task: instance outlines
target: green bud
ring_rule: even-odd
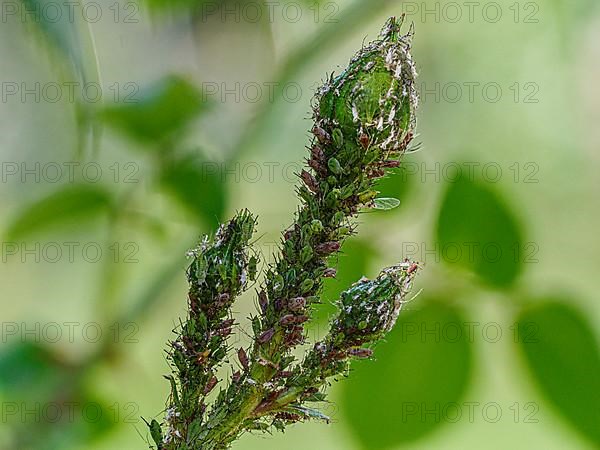
[[[365,46],[358,52],[344,71],[320,89],[315,114],[318,127],[333,135],[337,129],[341,131],[344,144],[354,143],[357,151],[361,151],[369,146],[384,152],[404,150],[403,146],[407,136],[412,134],[416,121],[415,111],[418,103],[418,99],[415,81],[417,74],[410,52],[412,33],[402,34],[400,30],[402,23],[391,17],[382,30],[379,39]]]

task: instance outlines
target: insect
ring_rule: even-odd
[[[323,277],[328,278],[335,278],[337,271],[335,268],[326,268],[323,273]]]
[[[365,348],[352,348],[347,351],[347,355],[359,358],[364,359],[371,357],[373,353],[373,350]]]
[[[364,149],[367,149],[369,147],[370,143],[370,139],[368,135],[364,133],[361,133],[359,137],[359,141],[361,145]]]
[[[307,171],[303,169],[301,173],[301,178],[307,187],[314,193],[318,192],[319,190],[318,184],[314,176]]]
[[[418,268],[418,265],[415,263],[414,263],[408,268],[407,273],[407,274],[411,274],[415,272]]]
[[[204,388],[203,393],[205,395],[206,395],[212,391],[212,390],[216,385],[218,381],[217,377],[215,376],[213,376],[207,383]]]
[[[245,370],[248,370],[249,366],[249,362],[248,357],[244,349],[240,347],[238,351],[238,358],[242,366]]]
[[[296,298],[289,299],[287,303],[287,307],[290,311],[297,312],[301,311],[306,305],[306,299],[303,297],[294,297]]]
[[[335,252],[339,250],[341,245],[339,242],[335,241],[328,241],[330,242],[325,242],[317,246],[316,249],[318,253],[326,255]]]
[[[262,333],[258,336],[257,341],[260,344],[264,344],[268,342],[272,339],[275,332],[274,328],[270,328]]]
[[[315,125],[312,130],[313,133],[321,144],[327,144],[331,143],[332,138],[330,134],[325,130],[319,126]]]

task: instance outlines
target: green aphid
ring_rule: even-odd
[[[328,167],[331,171],[333,174],[337,175],[341,174],[343,170],[341,164],[340,166],[340,162],[334,157],[331,157],[328,161],[327,163]]]
[[[305,279],[301,284],[300,289],[302,293],[306,293],[310,291],[313,287],[315,283],[313,279]]]
[[[338,128],[336,128],[335,130],[334,128],[332,135],[334,143],[337,148],[342,148],[344,143],[344,139],[342,131]]]
[[[300,259],[303,264],[307,263],[312,258],[313,254],[313,250],[311,246],[310,245],[306,245],[302,250]]]

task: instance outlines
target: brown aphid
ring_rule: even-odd
[[[287,303],[287,307],[290,311],[297,312],[301,311],[305,308],[306,304],[306,299],[303,297],[294,297],[296,298],[289,299]]]
[[[241,372],[239,371],[235,371],[232,375],[232,381],[235,385],[236,384],[240,381],[241,377]]]
[[[288,333],[285,335],[284,340],[285,345],[289,346],[293,346],[298,345],[304,342],[304,328],[300,325],[296,325],[290,329]]]
[[[312,132],[316,137],[321,144],[330,144],[332,139],[330,134],[325,130],[317,125],[315,125],[312,130]]]
[[[318,245],[316,248],[316,251],[321,254],[326,255],[335,252],[339,250],[341,245],[339,242],[335,241],[330,241]]]
[[[385,160],[380,163],[380,166],[386,168],[396,168],[400,166],[400,161],[398,160]]]
[[[287,314],[280,319],[279,323],[283,326],[285,326],[295,324],[295,321],[296,317],[292,314]]]
[[[267,311],[268,305],[269,303],[267,295],[265,291],[261,290],[258,294],[258,300],[261,311],[264,315]]]
[[[323,151],[321,147],[317,145],[314,145],[311,149],[311,158],[316,161],[320,163],[324,163],[325,161],[325,156]]]
[[[370,172],[369,177],[370,178],[380,178],[386,175],[384,169],[380,168],[375,168]]]
[[[287,422],[297,422],[301,420],[302,420],[302,416],[299,415],[299,414],[287,412],[280,412],[275,415],[275,419],[283,420]]]
[[[206,395],[212,391],[212,390],[216,385],[218,381],[217,377],[215,376],[213,376],[207,383],[204,388],[203,393],[205,395]]]
[[[313,175],[307,171],[303,169],[300,176],[302,180],[305,184],[313,193],[317,193],[319,191],[319,187],[317,181]]]
[[[334,268],[326,268],[323,273],[323,277],[328,278],[335,278],[335,277],[337,274],[337,270]]]
[[[270,328],[262,333],[258,336],[257,341],[260,344],[264,344],[268,342],[272,339],[275,332],[274,328]]]
[[[369,147],[370,143],[370,139],[368,135],[364,133],[361,133],[359,137],[359,141],[361,145],[364,149],[367,149]]]
[[[245,370],[248,370],[249,366],[249,362],[248,357],[244,349],[240,347],[238,350],[238,358],[242,366]]]
[[[229,328],[219,328],[213,331],[212,335],[215,336],[217,336],[226,337],[230,335],[232,331],[232,327],[227,327]]]
[[[352,348],[347,351],[347,355],[363,359],[369,358],[373,355],[373,350],[365,348]]]
[[[415,263],[414,263],[408,268],[407,273],[407,274],[411,274],[415,272],[418,268],[418,265]]]

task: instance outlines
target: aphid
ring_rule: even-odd
[[[317,193],[319,190],[318,183],[314,176],[307,171],[303,169],[301,173],[301,178],[302,180],[305,184],[312,192]]]
[[[272,339],[275,332],[274,328],[270,328],[262,333],[258,336],[257,341],[260,344],[264,344],[268,342]]]
[[[266,292],[262,289],[258,294],[258,300],[260,308],[262,313],[265,314],[267,310],[269,302],[268,299]]]
[[[408,268],[407,273],[407,274],[411,274],[415,272],[418,268],[418,265],[415,263],[414,263]]]
[[[330,134],[325,130],[317,125],[315,125],[312,130],[313,134],[317,137],[318,141],[322,144],[330,144],[332,139]]]
[[[380,178],[384,176],[385,176],[385,172],[383,169],[379,168],[375,168],[370,172],[369,177],[372,178]]]
[[[300,325],[295,325],[285,336],[284,341],[285,345],[292,347],[300,344],[304,342],[303,327]]]
[[[249,366],[249,362],[248,357],[244,349],[240,347],[238,351],[238,358],[242,366],[245,370],[248,370]]]
[[[314,145],[311,149],[311,155],[312,159],[316,161],[321,163],[325,161],[325,156],[323,151],[321,147],[317,145]]]
[[[226,337],[230,335],[232,331],[232,327],[228,327],[226,328],[219,328],[215,330],[214,331],[212,334],[213,336],[217,336]]]
[[[301,420],[302,420],[302,416],[299,415],[299,414],[287,412],[280,412],[275,415],[275,419],[283,420],[287,422],[297,422]]]
[[[295,316],[292,314],[287,314],[280,319],[279,323],[283,326],[285,326],[290,325],[295,323]]]
[[[230,294],[228,293],[222,293],[220,294],[219,295],[217,301],[220,304],[225,304],[229,302],[230,298]]]
[[[212,390],[216,385],[218,381],[217,377],[215,376],[213,376],[207,383],[204,388],[203,393],[205,395],[206,395],[212,391]]]
[[[232,382],[236,384],[240,381],[241,377],[241,372],[239,371],[235,371],[232,375]]]
[[[316,249],[318,253],[325,255],[335,252],[339,250],[341,245],[339,242],[335,241],[328,241],[330,242],[325,242],[317,246]]]
[[[365,348],[352,348],[347,351],[347,355],[363,359],[369,358],[373,355],[373,350]]]
[[[335,278],[337,271],[335,268],[326,268],[323,273],[323,277],[328,278]]]
[[[396,168],[400,166],[400,161],[398,160],[385,160],[380,163],[381,167],[390,168]]]
[[[290,311],[294,312],[298,312],[304,309],[306,305],[306,299],[303,297],[294,297],[296,298],[289,299],[287,303],[287,307]]]
[[[248,276],[250,280],[254,280],[256,276],[258,259],[256,257],[252,256],[249,260],[248,267]]]
[[[196,360],[199,365],[204,365],[207,361],[210,354],[210,350],[204,350],[206,351],[197,354],[196,356]]]
[[[308,159],[308,165],[317,173],[321,175],[322,176],[326,175],[326,170],[322,163],[314,159],[310,159],[309,161]]]
[[[361,133],[359,137],[359,141],[361,145],[364,149],[367,149],[369,147],[370,143],[370,139],[368,135],[363,133]]]

